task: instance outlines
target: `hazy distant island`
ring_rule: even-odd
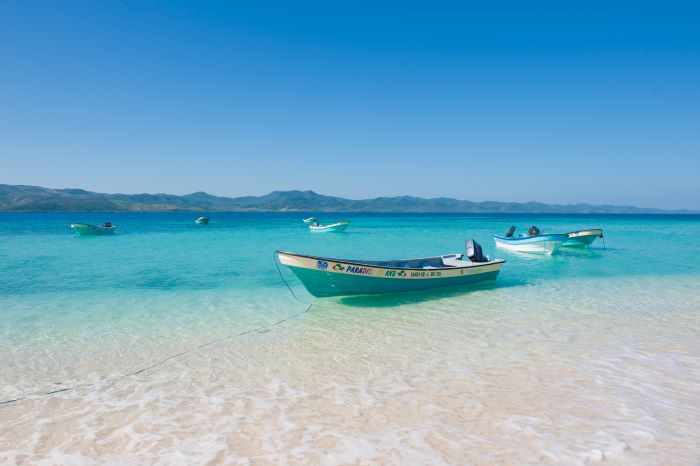
[[[576,204],[563,205],[534,202],[499,202],[493,201],[477,202],[441,197],[428,199],[409,196],[385,197],[357,200],[322,195],[309,190],[275,191],[262,196],[220,197],[201,192],[181,196],[165,194],[108,194],[92,192],[80,189],[55,189],[33,186],[0,184],[0,212],[67,212],[148,211],[153,212],[164,211],[282,212],[287,211],[312,212],[350,212],[481,213],[611,213],[634,214],[673,213],[691,213],[683,210],[674,211],[630,206]]]

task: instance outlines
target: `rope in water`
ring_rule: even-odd
[[[305,314],[311,310],[312,304],[305,301],[297,296],[283,275],[278,263],[276,254],[273,252],[273,258],[278,272],[281,279],[295,300],[308,306],[302,311],[272,323],[254,328],[243,332],[215,339],[175,354],[170,355],[150,365],[117,377],[108,383],[112,384],[122,379],[140,374],[154,369],[162,365],[171,360],[178,358],[206,347],[227,340],[274,327]],[[65,387],[55,390],[24,395],[15,398],[0,401],[0,405],[7,405],[24,400],[33,400],[62,392],[71,391],[80,388],[88,387],[97,385],[97,383],[90,383],[86,384],[79,384],[69,387]]]

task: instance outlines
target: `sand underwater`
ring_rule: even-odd
[[[298,214],[213,214],[210,226],[195,225],[195,214],[0,214],[0,401],[19,400],[0,405],[0,464],[535,464],[698,465],[700,454],[700,216],[347,215],[327,214],[320,221],[351,220],[345,234],[311,235]],[[462,252],[466,238],[477,239],[488,254],[508,260],[497,281],[468,289],[365,297],[313,299],[287,269],[281,269],[298,301],[280,278],[273,259],[274,249],[345,258],[390,259]],[[598,239],[591,249],[540,257],[495,250],[490,234],[504,232],[510,224],[555,232],[590,227],[605,228],[605,245]],[[110,220],[119,228],[113,237],[78,238],[66,226],[73,221],[96,223]]]

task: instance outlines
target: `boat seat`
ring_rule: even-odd
[[[472,261],[465,261],[460,259],[452,258],[447,258],[443,257],[442,260],[444,266],[449,267],[464,267],[472,265]]]

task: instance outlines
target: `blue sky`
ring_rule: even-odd
[[[700,208],[700,7],[690,2],[298,2],[60,1],[6,0],[0,3],[0,183],[84,188],[104,192],[164,192],[182,194],[201,190],[220,195],[264,194],[272,190],[305,189],[353,198],[387,195],[447,196],[473,200],[612,203],[667,208]]]

